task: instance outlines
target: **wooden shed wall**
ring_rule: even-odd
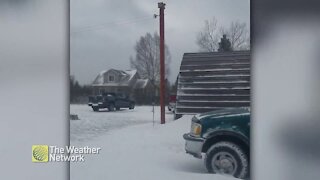
[[[176,113],[177,115],[201,113],[224,108],[237,107],[250,107],[250,51],[237,51],[235,52],[223,52],[201,53],[185,53],[182,60],[179,73],[177,95]]]

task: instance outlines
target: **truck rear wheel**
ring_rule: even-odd
[[[115,108],[114,104],[110,104],[108,108],[109,111],[114,111],[115,109]]]
[[[242,148],[235,144],[231,142],[219,142],[217,143],[212,145],[209,149],[206,154],[205,160],[205,164],[208,171],[208,172],[218,174],[226,174],[231,175],[237,178],[243,179],[248,177],[249,175],[249,162],[248,157],[244,150]]]
[[[130,102],[129,109],[134,109],[134,105],[135,104],[131,103]]]

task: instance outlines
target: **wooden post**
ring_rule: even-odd
[[[160,100],[161,118],[161,124],[165,124],[165,95],[166,97],[165,88],[165,56],[164,31],[164,15],[165,3],[161,2],[159,4],[158,2],[158,7],[160,10]]]

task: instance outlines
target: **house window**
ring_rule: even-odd
[[[108,79],[109,77],[109,82],[114,82],[115,78],[113,75],[109,75]]]

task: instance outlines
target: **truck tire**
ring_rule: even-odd
[[[182,114],[176,114],[176,112],[174,112],[174,120],[176,120],[182,117]]]
[[[119,111],[120,109],[120,107],[116,107],[116,110]]]
[[[99,107],[92,107],[93,111],[97,112],[98,110],[99,112]]]
[[[227,142],[223,141],[212,145],[206,153],[205,161],[205,165],[209,173],[222,174],[226,174],[231,175],[237,178],[243,179],[248,177],[249,175],[249,160],[247,155],[243,149],[237,145],[231,142]]]
[[[132,103],[130,103],[129,108],[130,109],[134,109],[135,105]]]
[[[108,108],[109,111],[114,111],[115,109],[115,108],[114,104],[110,104]]]

